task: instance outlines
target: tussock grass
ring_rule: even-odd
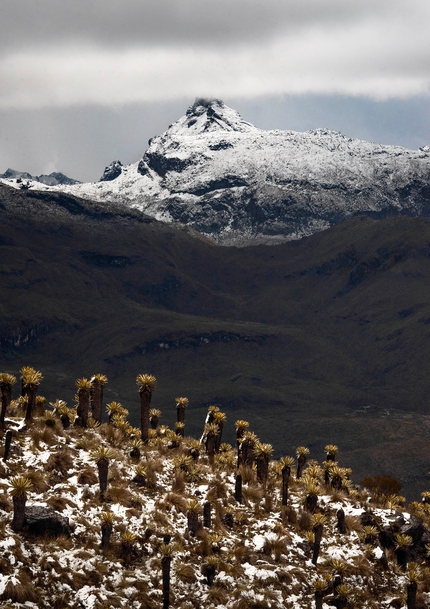
[[[66,447],[64,447],[51,454],[45,465],[45,469],[49,472],[54,471],[59,473],[65,476],[68,470],[72,468],[74,462],[72,452]]]
[[[7,581],[5,588],[0,597],[0,599],[14,603],[24,604],[27,602],[37,603],[39,601],[40,595],[33,584],[30,576],[26,571],[22,570],[19,574],[18,579],[16,583],[11,579]]]
[[[96,473],[93,468],[89,467],[87,467],[80,471],[77,478],[78,483],[82,485],[94,485],[98,483],[98,477]]]

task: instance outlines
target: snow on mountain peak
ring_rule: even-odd
[[[246,132],[256,130],[254,126],[243,120],[237,111],[226,106],[223,101],[216,99],[197,98],[192,106],[189,107],[185,115],[170,127],[166,133],[171,135],[195,136],[202,133],[207,133],[221,131],[229,131]]]
[[[314,129],[303,133],[283,130],[262,130],[243,120],[237,111],[228,107],[221,100],[198,98],[178,121],[169,126],[167,130],[149,141],[149,147],[139,162],[128,166],[116,161],[106,168],[101,181],[95,184],[56,187],[76,195],[100,201],[111,201],[138,208],[159,220],[180,222],[191,226],[222,244],[273,243],[300,238],[326,228],[352,215],[367,213],[381,217],[394,214],[430,215],[430,147],[424,147],[416,151],[394,146],[386,146],[348,137],[327,129]],[[31,183],[30,188],[43,188],[41,184]]]

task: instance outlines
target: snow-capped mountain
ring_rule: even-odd
[[[430,215],[430,146],[414,151],[395,146],[385,146],[347,137],[339,133],[323,129],[303,132],[258,129],[241,118],[239,114],[221,101],[200,99],[175,123],[164,133],[150,140],[148,149],[138,163],[123,166],[119,160],[107,167],[99,183],[56,187],[82,197],[103,201],[114,201],[135,207],[161,220],[180,222],[191,226],[222,244],[273,243],[302,237],[324,229],[352,215],[369,214],[379,217],[396,214]],[[44,188],[36,182],[31,188]]]

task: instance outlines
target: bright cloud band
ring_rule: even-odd
[[[209,46],[141,47],[109,49],[80,44],[57,48],[35,48],[31,54],[20,52],[0,57],[0,107],[33,108],[53,106],[67,106],[88,103],[111,105],[174,99],[201,95],[250,98],[266,95],[299,94],[338,94],[369,97],[380,100],[424,94],[430,91],[430,76],[427,59],[430,55],[430,40],[428,36],[402,37],[402,23],[392,24],[388,31],[380,32],[379,24],[362,22],[347,28],[336,26],[330,30],[313,27],[294,35],[290,33],[269,42],[216,48]]]

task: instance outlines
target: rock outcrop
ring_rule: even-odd
[[[123,166],[121,161],[117,160],[112,162],[109,166],[106,167],[102,176],[100,179],[100,182],[105,181],[111,181],[115,179],[121,175]]]

